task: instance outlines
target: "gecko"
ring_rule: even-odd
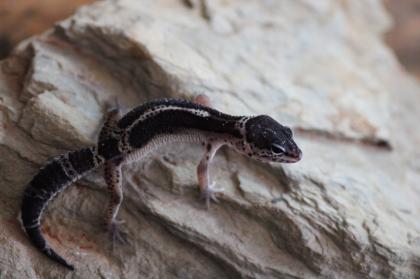
[[[116,218],[123,199],[122,178],[122,165],[138,161],[161,146],[176,142],[201,144],[205,152],[196,169],[199,189],[202,197],[207,205],[212,201],[217,202],[217,195],[224,189],[218,189],[210,182],[209,166],[219,147],[226,145],[251,158],[266,162],[294,163],[301,159],[302,152],[294,140],[292,130],[266,115],[248,116],[235,116],[223,113],[209,106],[204,99],[193,101],[166,98],[151,101],[135,108],[123,116],[118,108],[110,111],[100,132],[97,145],[66,153],[53,158],[43,166],[27,185],[24,192],[20,216],[23,227],[31,243],[39,250],[51,259],[74,271],[74,266],[53,250],[44,237],[40,228],[43,213],[49,202],[66,188],[99,166],[104,165],[104,177],[110,197],[106,210],[105,224],[113,239],[123,243],[124,237],[118,227],[122,221]]]

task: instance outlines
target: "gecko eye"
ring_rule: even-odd
[[[285,153],[285,149],[281,146],[277,144],[272,144],[271,147],[271,151],[276,154],[280,154]]]

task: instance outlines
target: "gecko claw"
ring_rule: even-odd
[[[120,220],[115,220],[109,225],[108,226],[108,231],[109,231],[112,243],[112,249],[115,250],[115,248],[116,244],[127,245],[128,245],[132,242],[129,241],[128,234],[120,229],[119,225],[125,222],[126,221]]]
[[[201,198],[205,201],[207,209],[210,207],[210,201],[212,201],[216,203],[219,203],[219,201],[216,195],[216,194],[221,193],[225,190],[222,188],[218,188],[214,187],[215,184],[213,183],[206,187],[204,191],[201,192]]]

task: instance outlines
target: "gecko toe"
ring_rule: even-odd
[[[223,192],[225,190],[222,188],[218,188],[214,187],[215,184],[213,183],[207,187],[201,194],[201,198],[205,201],[207,209],[208,208],[210,207],[210,202],[219,203],[219,200],[216,195]]]
[[[127,245],[131,244],[130,239],[129,241],[128,233],[120,229],[119,225],[123,223],[123,221],[119,220],[118,221],[116,220],[108,227],[108,231],[109,231],[112,244],[112,249],[114,250],[116,245]]]

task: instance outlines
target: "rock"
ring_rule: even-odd
[[[418,79],[420,75],[420,8],[419,10],[420,0],[410,0],[402,2],[397,0],[385,0],[384,3],[394,19],[394,25],[392,29],[388,31],[385,38],[387,42],[395,51],[398,58],[410,73],[414,74]]]
[[[418,119],[419,85],[402,71],[391,51],[382,43],[381,36],[391,25],[379,0],[341,2],[332,0],[316,1],[180,1],[176,2],[119,0],[98,2],[83,8],[49,32],[21,43],[7,60],[0,62],[0,140],[0,241],[0,274],[7,277],[74,278],[340,278],[416,278],[420,276],[420,192],[417,185],[420,177]],[[219,152],[212,166],[212,178],[225,192],[220,204],[212,204],[208,211],[198,199],[195,170],[202,153],[200,146],[165,146],[148,159],[124,168],[124,202],[119,215],[131,240],[131,245],[112,248],[101,225],[107,197],[100,169],[77,182],[49,205],[43,223],[43,232],[53,247],[77,267],[73,274],[54,263],[34,249],[21,229],[17,217],[25,185],[48,158],[68,150],[94,144],[105,112],[118,100],[127,110],[149,99],[164,97],[191,98],[198,94],[206,94],[215,108],[233,114],[267,113],[295,130],[297,139],[304,152],[303,161],[292,165],[262,164],[245,158],[228,149]]]

